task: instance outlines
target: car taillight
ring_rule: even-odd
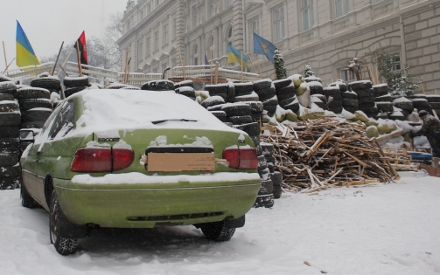
[[[133,162],[134,156],[134,152],[129,149],[96,148],[81,148],[75,153],[75,157],[72,163],[71,168],[71,172],[110,172],[119,170],[123,169],[127,167]]]
[[[255,148],[242,148],[236,147],[234,148],[229,148],[224,150],[223,153],[223,159],[226,159],[229,163],[229,167],[237,169],[257,169],[258,167],[258,161],[256,152]]]

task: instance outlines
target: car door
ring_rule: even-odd
[[[56,157],[57,154],[54,149],[52,142],[55,137],[62,131],[67,132],[70,127],[67,127],[68,121],[73,121],[74,110],[74,101],[70,100],[63,103],[53,112],[44,125],[39,135],[35,138],[35,142],[22,159],[22,168],[23,182],[29,194],[41,204],[44,204],[46,200],[45,198],[44,185],[47,174],[50,174],[55,167]]]

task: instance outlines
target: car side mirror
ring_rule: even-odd
[[[34,142],[35,134],[33,130],[29,129],[21,129],[19,133],[20,142],[21,141]]]

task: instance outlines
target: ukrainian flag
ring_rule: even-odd
[[[266,56],[272,63],[273,65],[274,61],[274,53],[277,48],[276,48],[274,44],[267,40],[254,33],[253,35],[254,49],[254,53],[257,54],[261,54]]]
[[[39,65],[40,63],[34,52],[30,43],[26,35],[19,22],[17,21],[16,44],[16,65],[19,67],[35,65]]]
[[[227,62],[230,63],[237,63],[241,65],[243,67],[248,67],[249,58],[245,55],[242,54],[239,50],[232,46],[233,45],[228,44],[227,53]]]

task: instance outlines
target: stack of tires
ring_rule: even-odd
[[[323,91],[326,97],[327,104],[328,110],[336,114],[338,114],[342,113],[343,108],[341,90],[340,92],[339,84],[335,83],[332,83],[331,86],[323,87]]]
[[[258,101],[260,100],[259,95],[254,90],[254,86],[252,82],[238,83],[234,83],[230,82],[229,85],[228,92],[228,96],[229,102],[241,102],[246,101],[244,102],[253,101]],[[257,90],[261,93],[264,91]]]
[[[352,82],[348,85],[348,89],[356,93],[357,95],[359,105],[358,110],[364,112],[367,116],[371,117],[376,118],[378,114],[378,110],[375,103],[374,92],[372,86],[372,82],[368,80],[358,81]]]
[[[378,112],[377,118],[388,119],[390,114],[394,113],[394,104],[387,84],[377,84],[379,85],[374,85],[373,88],[374,100],[379,113]]]
[[[196,94],[194,89],[194,85],[192,80],[187,80],[185,81],[179,82],[174,84],[175,90],[175,92],[182,95],[190,98],[194,100],[196,100]]]
[[[277,97],[278,103],[283,109],[287,110],[291,110],[296,113],[299,109],[299,103],[296,96],[296,90],[294,85],[292,81],[292,79],[288,78],[284,79],[281,79],[273,81],[273,84],[275,88],[275,92]]]
[[[434,94],[430,95],[427,95],[426,97],[432,109],[436,112],[439,117],[440,115],[440,95]]]
[[[271,169],[273,170],[274,163],[269,163],[267,160],[266,155],[273,157],[273,145],[268,143],[261,143],[257,146],[258,162],[258,172],[262,181],[261,182],[261,186],[254,204],[254,208],[262,207],[269,208],[274,205],[274,186],[273,182],[271,178]]]
[[[89,80],[88,76],[74,76],[70,77],[65,77],[63,81],[64,87],[65,85],[64,95],[66,98],[85,89],[90,86],[89,85]]]
[[[223,98],[224,102],[229,102],[228,99],[232,97],[232,95],[233,93],[235,98],[235,92],[234,85],[228,85],[230,84],[226,83],[223,83],[221,84],[211,85],[207,85],[205,86],[205,90],[209,92],[210,97],[217,96],[219,96]],[[230,86],[231,86],[231,90],[230,87]]]
[[[20,170],[19,157],[20,153],[19,132],[21,121],[21,117],[18,103],[14,97],[18,88],[11,79],[0,74],[0,169],[0,190],[9,189],[14,189],[18,187],[20,183]]]
[[[277,96],[275,87],[273,83],[270,79],[261,79],[263,80],[256,81],[252,84],[252,88],[257,95],[258,95],[259,101],[261,101],[263,105],[263,109],[269,114],[271,115],[275,113],[278,105],[279,104],[279,100]],[[238,88],[238,84],[235,84],[236,89],[236,93],[237,95]]]
[[[23,87],[17,90],[16,96],[19,102],[21,114],[21,128],[42,128],[45,122],[52,112],[52,104],[50,101],[50,92],[48,89],[39,87],[31,87]]]
[[[393,109],[393,113],[389,114],[389,119],[396,120],[406,120],[409,114],[413,113],[414,107],[413,102],[405,97],[401,97],[399,98],[393,99],[393,103],[394,105]]]
[[[427,112],[432,114],[432,108],[430,104],[427,99],[427,96],[424,94],[415,94],[412,96],[408,98],[413,102],[414,109],[417,109],[418,111],[423,110],[427,111]]]

